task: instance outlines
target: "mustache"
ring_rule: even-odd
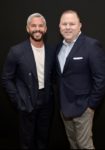
[[[33,31],[32,34],[37,33],[39,33],[43,34],[43,32],[39,30],[37,31]]]

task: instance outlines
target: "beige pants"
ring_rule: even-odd
[[[71,148],[74,149],[95,149],[93,144],[92,135],[92,127],[93,123],[94,111],[92,109],[88,108],[87,108],[85,112],[79,117],[72,119],[67,119],[67,118],[65,119],[62,114],[61,112],[61,116],[64,123],[67,136],[70,143]]]

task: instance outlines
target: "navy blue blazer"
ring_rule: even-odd
[[[12,102],[17,105],[17,108],[21,110],[24,110],[30,112],[32,111],[34,107],[37,100],[38,90],[38,79],[37,74],[35,61],[29,39],[15,46],[13,46],[10,50],[3,68],[2,79],[3,85],[6,89],[6,90],[10,97]],[[52,94],[52,78],[54,63],[54,57],[55,59],[54,53],[54,49],[46,45],[45,46],[45,83],[46,103],[50,103],[51,102]]]
[[[63,73],[61,73],[60,69],[60,65],[57,57],[57,61],[56,65],[57,77],[59,91],[60,107],[60,108],[66,117],[75,117],[79,116],[85,111],[87,107],[94,109],[98,106],[105,93],[105,52],[98,41],[94,39],[88,37],[82,34],[81,34],[75,43],[73,47],[66,60]],[[57,47],[57,56],[62,45],[62,41]]]

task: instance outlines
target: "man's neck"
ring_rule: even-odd
[[[30,43],[31,41],[32,45],[38,48],[39,48],[43,47],[44,43],[43,40],[39,41],[36,41],[31,38],[30,39]]]

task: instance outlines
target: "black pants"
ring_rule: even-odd
[[[47,150],[48,148],[49,129],[51,118],[52,111],[52,107],[51,104],[46,104],[41,101],[44,101],[44,92],[39,92],[38,105],[37,103],[34,109],[31,113],[23,112],[22,111],[19,113],[20,131],[20,137],[21,149],[26,149],[43,150]]]

